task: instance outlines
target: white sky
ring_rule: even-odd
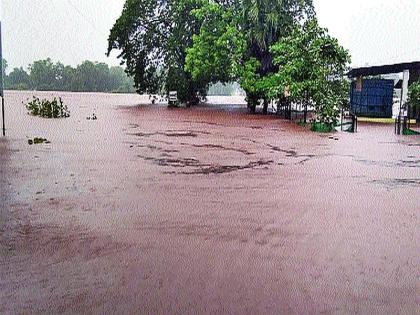
[[[26,66],[35,60],[51,57],[55,61],[59,60],[65,64],[77,65],[85,60],[102,61],[112,65],[119,64],[115,52],[109,59],[105,55],[109,30],[122,11],[124,0],[0,0],[2,7],[1,13],[3,28],[3,54],[9,64],[9,71],[16,66]],[[349,50],[352,56],[352,66],[376,65],[390,63],[420,60],[420,0],[314,0],[316,10],[321,25],[328,28],[331,34],[339,39],[340,43]]]

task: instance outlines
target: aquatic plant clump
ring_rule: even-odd
[[[49,141],[45,138],[40,137],[36,137],[33,139],[28,139],[28,143],[29,145],[38,144],[44,144],[42,143],[48,144],[51,142]]]
[[[54,97],[52,101],[45,99],[40,99],[34,96],[33,97],[32,101],[28,102],[26,105],[27,110],[33,115],[48,118],[66,118],[70,116],[70,112],[60,97],[58,99]]]
[[[333,124],[329,124],[321,122],[313,122],[311,127],[311,131],[323,133],[329,133],[334,131],[334,126]]]

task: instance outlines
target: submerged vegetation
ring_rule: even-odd
[[[313,122],[311,126],[311,131],[323,133],[329,133],[335,131],[334,126],[335,125],[321,122]]]
[[[409,135],[407,136],[414,135],[420,135],[420,132],[418,132],[414,130],[408,128],[403,130],[403,135]]]
[[[36,137],[32,139],[28,139],[28,143],[29,145],[38,144],[44,144],[42,143],[48,144],[51,142],[49,141],[45,138],[40,137]]]
[[[37,116],[48,118],[65,118],[70,116],[70,113],[66,105],[65,106],[60,96],[58,99],[54,97],[52,101],[44,99],[41,100],[37,97],[33,96],[33,99],[25,105],[30,114]]]

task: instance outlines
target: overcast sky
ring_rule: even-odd
[[[9,64],[9,71],[16,66],[26,66],[33,61],[50,57],[55,61],[59,60],[66,64],[76,65],[85,60],[102,61],[112,65],[120,64],[115,54],[109,58],[105,56],[109,30],[122,11],[124,0],[1,0],[1,16],[3,27],[3,54]],[[349,50],[352,56],[352,66],[375,65],[420,60],[420,0],[314,0],[318,17],[321,25],[328,28],[331,34],[339,39],[340,43]]]

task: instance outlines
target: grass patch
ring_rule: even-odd
[[[420,135],[420,132],[415,131],[411,129],[406,129],[404,130],[403,131],[403,135]]]
[[[311,127],[311,131],[323,133],[330,133],[334,131],[335,131],[333,125],[319,122],[314,122]]]

